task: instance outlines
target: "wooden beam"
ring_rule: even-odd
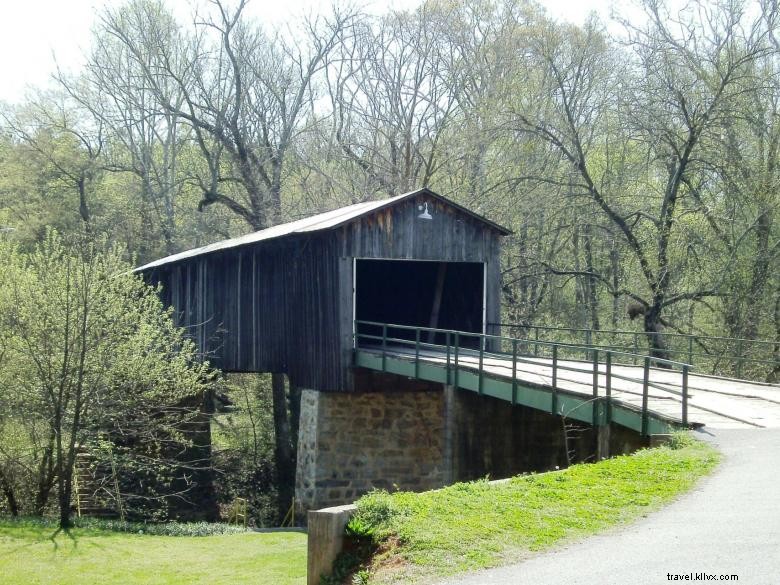
[[[431,317],[429,323],[429,327],[433,329],[437,328],[438,324],[444,285],[446,277],[447,266],[447,262],[440,262],[438,267],[436,287],[434,292],[434,296]],[[428,334],[427,343],[433,343],[435,338],[435,332],[431,331]]]

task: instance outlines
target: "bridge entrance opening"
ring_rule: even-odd
[[[356,320],[392,324],[480,333],[484,331],[485,307],[485,268],[483,263],[392,260],[356,259],[354,302]],[[402,339],[415,340],[415,331],[393,330],[388,336]],[[445,333],[422,336],[421,342],[445,344]],[[478,347],[477,338],[464,338],[460,344],[467,347]],[[359,333],[377,334],[376,330],[361,327]]]

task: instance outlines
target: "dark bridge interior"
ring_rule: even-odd
[[[483,327],[484,280],[484,268],[483,263],[356,259],[355,315],[357,320],[422,327],[428,327],[480,333]],[[387,334],[392,337],[414,340],[414,332],[394,330]],[[462,346],[476,347],[478,342],[474,339],[462,339]],[[445,344],[443,333],[434,338],[421,340]],[[376,328],[361,327],[359,333],[377,334]]]

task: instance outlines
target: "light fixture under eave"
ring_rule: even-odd
[[[422,210],[422,214],[421,212],[418,217],[420,219],[428,220],[432,220],[433,219],[431,214],[430,214],[428,210],[428,205],[426,201],[423,205],[419,206],[418,209]]]

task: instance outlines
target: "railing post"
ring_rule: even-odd
[[[606,355],[606,421],[609,425],[612,421],[612,405],[611,400],[612,382],[611,378],[612,372],[612,353],[608,351]]]
[[[419,370],[420,348],[420,329],[416,327],[415,332],[415,378],[419,380]]]
[[[742,378],[743,364],[744,363],[743,356],[743,340],[739,338],[737,347],[736,366],[736,374],[737,378]]]
[[[594,426],[598,426],[598,398],[599,394],[598,390],[599,364],[598,360],[599,354],[598,350],[592,350],[592,362],[593,366],[592,379],[592,422]]]
[[[485,341],[486,339],[484,335],[480,335],[479,340],[480,340],[479,353],[479,371],[478,388],[478,392],[480,395],[483,394],[483,375],[484,353]]]
[[[517,339],[512,339],[512,404],[515,405],[517,404]]]
[[[683,426],[687,427],[688,423],[688,389],[689,367],[688,365],[684,365],[682,371],[682,422]]]
[[[689,364],[693,364],[693,341],[694,339],[692,335],[688,335],[688,362]]]
[[[633,358],[632,356],[633,365],[637,365],[638,343],[638,334],[634,331],[633,338]]]
[[[459,333],[457,330],[455,334],[454,363],[455,367],[454,382],[454,386],[457,387],[459,386]]]
[[[592,331],[588,328],[585,332],[586,346],[591,346],[592,344]]]
[[[538,356],[538,351],[539,331],[539,327],[535,325],[535,339],[534,356]]]
[[[451,379],[450,372],[451,369],[450,364],[450,354],[451,350],[450,346],[451,342],[451,332],[447,331],[445,335],[447,348],[446,353],[446,383],[449,387],[450,383],[450,377]]]
[[[386,364],[387,342],[387,324],[383,324],[382,327],[382,371],[386,373]]]
[[[643,437],[648,435],[648,410],[649,388],[650,357],[646,356],[644,359],[643,376],[642,408],[641,433]]]
[[[557,384],[557,374],[558,352],[558,345],[553,345],[552,350],[552,384],[551,407],[551,414],[557,414],[558,407]]]

